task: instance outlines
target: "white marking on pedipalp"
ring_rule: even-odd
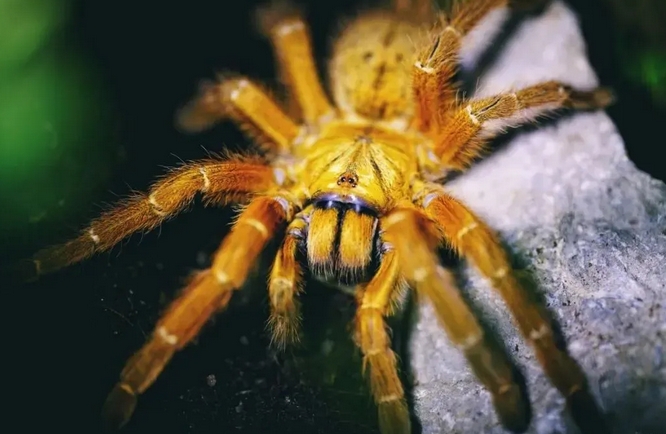
[[[294,32],[300,30],[304,29],[304,25],[302,21],[293,21],[295,22],[290,22],[278,25],[275,31],[278,36],[284,36]]]
[[[218,283],[223,284],[223,285],[229,283],[231,279],[229,277],[227,273],[221,270],[218,270],[214,271],[215,276],[218,281]]]
[[[433,200],[439,196],[439,194],[437,193],[428,193],[424,198],[422,202],[422,206],[423,208],[427,208],[432,201]]]
[[[93,228],[88,229],[88,233],[91,239],[95,244],[99,244],[100,240],[100,237],[96,234],[95,233]]]
[[[384,396],[380,398],[379,397],[378,403],[384,403],[398,400],[402,397],[400,395],[396,394],[392,394]]]
[[[152,206],[152,211],[159,216],[164,216],[168,214],[160,209],[161,207],[157,202],[153,194],[151,194],[148,199],[149,204]]]
[[[496,279],[501,279],[505,277],[508,273],[508,268],[506,267],[502,267],[495,272],[494,277]]]
[[[295,238],[303,238],[303,230],[296,228],[297,229],[292,229],[287,232],[287,234],[294,237]]]
[[[203,167],[201,167],[200,166],[199,171],[203,178],[204,184],[202,190],[204,192],[208,190],[210,186],[210,181],[208,177],[206,169]]]
[[[530,340],[537,340],[542,338],[550,333],[549,327],[544,324],[537,330],[532,330],[529,335]]]
[[[271,281],[271,287],[278,287],[282,288],[291,289],[295,286],[292,280],[282,276],[279,276],[274,278]]]
[[[158,336],[166,343],[170,345],[176,345],[178,341],[178,337],[176,335],[169,333],[165,327],[161,325],[156,331]]]
[[[561,95],[566,95],[567,93],[567,92],[564,86],[560,86],[558,89],[558,93]]]
[[[33,262],[35,266],[35,271],[37,275],[41,274],[41,261],[34,259]]]
[[[472,335],[471,335],[466,338],[459,346],[460,349],[464,351],[468,350],[472,348],[478,344],[482,339],[483,335],[480,333]]]
[[[469,117],[473,124],[478,125],[480,125],[480,122],[478,118],[472,113],[472,109],[473,110],[471,105],[472,104],[468,105],[467,106],[465,109],[468,114]]]
[[[281,205],[287,215],[289,215],[291,208],[290,202],[285,198],[281,196],[275,196],[274,199],[277,202]]]
[[[478,223],[476,222],[472,222],[462,228],[457,232],[456,237],[459,240],[468,233],[478,227]]]
[[[237,100],[242,90],[250,84],[248,80],[246,79],[239,79],[237,83],[235,88],[231,91],[229,95],[229,99],[232,101]]]

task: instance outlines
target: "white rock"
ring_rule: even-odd
[[[623,142],[610,118],[604,112],[580,113],[523,133],[461,177],[448,184],[449,189],[497,230],[514,254],[530,265],[551,312],[562,327],[570,351],[589,377],[591,390],[604,410],[615,433],[666,433],[666,185],[637,170],[627,157]],[[414,389],[416,411],[425,433],[503,433],[491,404],[489,395],[476,381],[461,354],[449,343],[427,303],[422,304],[411,339],[410,360],[417,384]],[[555,2],[542,13],[522,23],[480,83],[479,94],[485,95],[530,85],[543,80],[558,79],[585,89],[599,84],[586,56],[586,49],[575,15],[560,2]],[[530,348],[522,341],[499,297],[475,271],[466,268],[463,290],[502,339],[527,379],[533,411],[530,434],[578,433],[564,409],[564,400],[545,377]]]

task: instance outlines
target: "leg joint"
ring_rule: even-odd
[[[173,346],[177,344],[178,342],[178,337],[174,334],[170,333],[164,326],[161,326],[156,329],[156,334],[166,343]]]
[[[470,223],[461,228],[456,234],[456,239],[460,240],[466,235],[470,232],[478,228],[479,227],[478,223],[474,221]]]
[[[154,194],[150,194],[148,198],[148,203],[150,204],[152,212],[161,217],[165,217],[168,213],[164,211],[163,210],[161,206],[156,200]]]
[[[539,328],[540,329],[535,329],[529,332],[529,339],[533,341],[537,341],[549,336],[551,336],[552,333],[550,329],[546,324],[542,324]]]

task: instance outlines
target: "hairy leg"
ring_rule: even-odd
[[[300,306],[297,297],[302,289],[302,271],[297,259],[299,245],[303,240],[305,235],[303,232],[307,224],[304,216],[308,211],[307,209],[297,215],[287,228],[287,232],[284,240],[274,261],[269,278],[269,287],[270,315],[268,323],[272,336],[271,344],[282,350],[289,344],[298,341],[300,323]]]
[[[559,347],[556,341],[550,317],[519,283],[514,275],[506,253],[501,246],[498,238],[489,227],[460,202],[442,192],[433,191],[423,197],[423,206],[427,213],[436,223],[440,232],[440,239],[444,240],[461,255],[467,258],[491,281],[493,286],[503,298],[524,337],[533,347],[537,358],[550,380],[564,396],[575,420],[583,432],[608,432],[600,410],[597,406],[589,390],[586,378],[582,370],[572,357],[564,349]]]
[[[474,373],[490,393],[499,419],[505,427],[515,432],[524,432],[529,424],[529,402],[516,380],[513,367],[504,354],[488,342],[479,323],[463,299],[455,285],[453,276],[438,264],[432,224],[422,212],[410,207],[398,208],[383,220],[384,236],[387,242],[394,246],[398,257],[401,272],[417,292],[418,296],[423,296],[431,302],[439,321],[451,340],[464,354]]]
[[[383,316],[389,313],[391,306],[392,295],[399,283],[399,275],[398,262],[393,251],[389,250],[383,255],[382,262],[376,274],[363,290],[359,291],[360,296],[356,314],[355,329],[355,339],[364,356],[364,370],[369,368],[371,389],[378,408],[380,430],[382,434],[410,434],[410,417],[401,382],[399,377],[396,356],[392,350],[389,336]]]
[[[599,109],[608,106],[613,100],[612,94],[608,89],[600,88],[588,91],[576,90],[556,80],[537,84],[517,91],[469,101],[456,108],[447,123],[435,138],[434,153],[446,167],[461,170],[468,167],[483,150],[486,143],[509,126],[514,126],[534,120],[539,116],[564,108],[584,110]]]
[[[507,6],[509,0],[469,0],[456,2],[449,20],[443,15],[439,15],[439,20],[432,32],[432,43],[428,45],[420,52],[414,65],[412,84],[416,107],[415,126],[422,131],[429,133],[438,131],[444,124],[450,107],[455,103],[457,86],[453,81],[458,65],[458,56],[464,36],[468,33],[491,11]]]
[[[275,185],[273,173],[270,167],[248,159],[231,159],[226,161],[208,160],[191,163],[174,170],[153,185],[147,194],[138,194],[128,199],[123,203],[104,213],[83,230],[80,236],[66,243],[45,249],[35,254],[32,260],[34,266],[32,270],[27,272],[30,278],[35,278],[42,274],[48,273],[83,260],[96,253],[108,250],[126,237],[138,231],[150,231],[183,210],[191,203],[197,193],[202,193],[205,201],[218,204],[247,199],[250,195],[268,190]]]
[[[111,428],[119,428],[127,422],[134,410],[138,395],[144,392],[155,380],[175,353],[185,347],[199,332],[212,315],[226,307],[234,290],[241,286],[265,245],[283,223],[291,217],[291,205],[283,197],[261,197],[252,201],[242,213],[216,253],[211,267],[197,275],[178,298],[171,305],[158,322],[151,338],[142,348],[129,359],[120,376],[120,380],[109,395],[103,409],[103,416]]]
[[[202,86],[198,95],[178,112],[176,123],[184,131],[197,132],[208,128],[220,120],[228,118],[233,120],[261,146],[268,151],[287,152],[300,133],[300,127],[288,116],[284,112],[270,96],[257,85],[245,77],[222,78],[218,83],[207,83]]]
[[[277,57],[282,77],[288,89],[300,110],[304,122],[309,125],[316,125],[334,115],[334,109],[325,93],[319,78],[313,54],[308,26],[298,12],[292,9],[272,6],[259,12],[264,29],[271,41]]]

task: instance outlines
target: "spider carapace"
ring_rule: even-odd
[[[270,272],[268,286],[273,343],[281,348],[297,339],[300,320],[298,299],[306,266],[314,274],[352,288],[358,304],[354,330],[378,409],[381,433],[410,433],[410,418],[384,318],[395,311],[407,287],[432,304],[444,331],[465,355],[474,374],[488,391],[501,425],[516,432],[527,430],[530,417],[529,404],[508,358],[487,340],[478,321],[457,290],[453,276],[438,263],[437,248],[444,244],[476,266],[503,298],[523,337],[530,342],[547,376],[565,397],[574,419],[584,431],[604,432],[603,417],[588,389],[583,371],[556,341],[549,317],[522,289],[494,232],[464,204],[450,195],[438,180],[448,171],[464,171],[506,125],[516,125],[562,108],[601,109],[612,101],[606,89],[579,90],[552,80],[489,97],[473,99],[460,98],[454,76],[462,40],[491,11],[512,7],[508,0],[470,0],[456,3],[449,13],[433,10],[430,0],[394,0],[392,6],[363,13],[346,25],[337,39],[329,67],[330,97],[318,78],[306,23],[292,8],[268,8],[260,15],[262,26],[275,49],[280,73],[289,95],[280,103],[247,77],[226,76],[207,86],[181,111],[177,121],[183,130],[198,131],[229,118],[246,131],[263,151],[261,157],[229,156],[192,162],[170,172],[144,195],[139,194],[98,217],[74,240],[37,253],[33,261],[37,274],[53,271],[108,249],[134,232],[153,229],[186,208],[198,194],[209,205],[246,204],[216,253],[209,268],[198,273],[164,313],[147,343],[128,361],[106,403],[102,414],[113,427],[127,423],[141,394],[154,382],[174,354],[188,344],[213,315],[225,308],[234,291],[240,288],[268,240],[280,237],[281,243]]]

